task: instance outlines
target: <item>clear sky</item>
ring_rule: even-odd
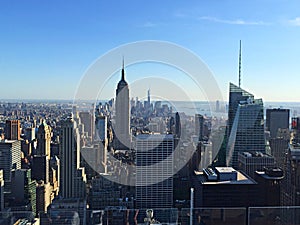
[[[191,50],[201,58],[212,71],[222,91],[225,100],[228,99],[228,82],[238,83],[238,56],[239,40],[242,39],[242,87],[265,101],[300,101],[300,0],[247,0],[243,1],[231,0],[216,0],[206,1],[202,0],[180,1],[169,0],[159,1],[106,1],[94,0],[86,1],[52,0],[42,1],[32,0],[20,1],[13,0],[9,1],[0,1],[0,76],[1,80],[0,99],[72,99],[77,86],[88,67],[100,56],[119,45],[142,40],[159,40],[172,42]],[[141,74],[137,69],[142,67],[126,69],[128,82],[136,79],[137,74]],[[159,73],[158,68],[153,73],[150,66],[146,67],[142,74]],[[120,76],[114,76],[112,82],[115,86]],[[103,97],[114,95],[114,90]],[[169,73],[167,68],[163,73]],[[196,92],[193,98],[197,99]]]

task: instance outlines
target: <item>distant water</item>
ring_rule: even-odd
[[[227,118],[228,110],[228,103],[226,102],[219,102],[219,106],[218,107],[216,102],[214,102],[210,103],[206,101],[196,101],[192,102],[178,101],[168,102],[164,101],[166,102],[162,102],[162,104],[166,104],[174,106],[174,111],[183,112],[188,115],[193,115],[197,113],[204,115],[211,116],[211,115],[219,117]],[[264,108],[265,110],[269,108],[279,108],[290,109],[290,116],[292,117],[296,116],[300,116],[300,102],[264,102]]]
[[[161,105],[166,104],[173,107],[173,112],[183,112],[187,115],[193,116],[196,113],[209,116],[213,115],[218,117],[222,117],[226,118],[227,116],[228,102],[219,102],[219,107],[215,101],[210,104],[206,101],[161,101]],[[300,102],[264,102],[264,109],[271,108],[281,108],[290,109],[290,116],[292,117],[296,116],[300,116]],[[49,103],[56,104],[54,103],[61,104],[72,104],[74,100],[55,100],[47,99],[43,100],[33,99],[0,99],[0,103]],[[88,108],[95,102],[91,100],[91,101],[87,100],[79,101],[79,105],[78,110],[84,110]],[[102,100],[98,102],[104,103],[108,101]],[[155,104],[155,101],[152,102]]]

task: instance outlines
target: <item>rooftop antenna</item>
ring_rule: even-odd
[[[239,88],[241,85],[241,39],[240,41],[239,56]]]
[[[120,79],[125,80],[125,76],[124,65],[124,57],[123,55],[122,62],[122,78]]]

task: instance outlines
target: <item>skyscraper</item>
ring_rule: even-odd
[[[5,128],[6,132],[6,139],[11,140],[20,140],[20,121],[18,120],[6,120],[6,124]]]
[[[136,163],[137,167],[136,172],[136,208],[171,208],[173,204],[173,162],[174,140],[173,135],[149,135],[143,134],[137,136],[136,143]]]
[[[237,86],[231,83],[230,82],[229,98],[229,102],[228,121],[228,128],[227,133],[228,131],[228,136],[230,135],[232,127],[235,117],[236,111],[237,113],[238,106],[241,101],[245,101],[249,98],[254,98],[254,96],[248,92]]]
[[[203,137],[204,122],[204,118],[203,115],[199,114],[195,114],[195,135],[199,136],[198,137],[198,140],[201,141],[202,141]]]
[[[107,139],[107,116],[103,115],[97,115],[96,118],[96,128],[97,136],[100,140],[101,141],[106,141]]]
[[[79,168],[80,160],[80,145],[79,140],[80,142],[79,132],[75,122],[72,118],[67,118],[66,120],[62,121],[60,134],[61,138],[60,145],[60,193],[61,197],[66,198],[77,198],[85,196],[85,184],[86,178],[83,170]]]
[[[41,124],[38,129],[37,136],[37,142],[38,140],[37,147],[37,155],[46,155],[49,160],[50,158],[50,153],[51,135],[51,127],[48,125],[47,124],[45,120],[41,123]]]
[[[228,122],[228,127],[229,133],[227,146],[226,153],[226,162],[227,166],[238,167],[238,152],[260,152],[265,153],[265,144],[264,123],[263,104],[262,99],[254,99],[253,95],[234,85],[230,83],[229,115]]]
[[[282,200],[282,205],[289,206],[299,206],[300,204],[300,193],[299,195],[300,185],[300,146],[298,145],[289,144],[289,147],[286,155],[285,172],[285,177],[283,185]]]
[[[79,115],[81,123],[84,124],[84,131],[88,133],[88,136],[92,138],[93,140],[94,130],[94,117],[92,113],[88,112],[79,112]]]
[[[24,209],[31,210],[35,215],[36,211],[36,181],[31,179],[31,170],[29,169],[18,169],[16,170],[12,170],[12,192],[11,192],[14,199],[12,206],[17,206],[21,208],[19,209]]]
[[[49,181],[49,160],[48,160],[46,155],[34,155],[32,158],[31,172],[32,178],[33,179],[37,181],[43,180],[46,185]]]
[[[115,114],[116,112],[114,128],[115,142],[116,140],[115,148],[123,149],[127,149],[130,145],[130,141],[129,130],[130,130],[129,123],[130,119],[129,114],[129,90],[127,82],[125,81],[124,60],[123,63],[121,74],[121,79],[117,86],[116,93]]]
[[[0,169],[3,170],[4,183],[6,192],[10,192],[11,182],[11,178],[12,174],[11,173],[12,169],[21,169],[21,145],[20,141],[14,140],[7,140],[3,141],[0,141]]]
[[[279,128],[284,129],[288,129],[289,127],[289,118],[290,110],[288,109],[282,109],[278,108],[280,109],[267,109],[266,112],[266,127],[269,132],[270,130],[270,134],[271,138],[275,138],[277,137],[277,133],[279,129]]]

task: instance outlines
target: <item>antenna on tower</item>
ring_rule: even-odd
[[[239,56],[239,88],[241,85],[241,39],[240,41]]]
[[[124,80],[125,80],[125,76],[124,65],[124,55],[122,58],[122,75],[121,79]]]

